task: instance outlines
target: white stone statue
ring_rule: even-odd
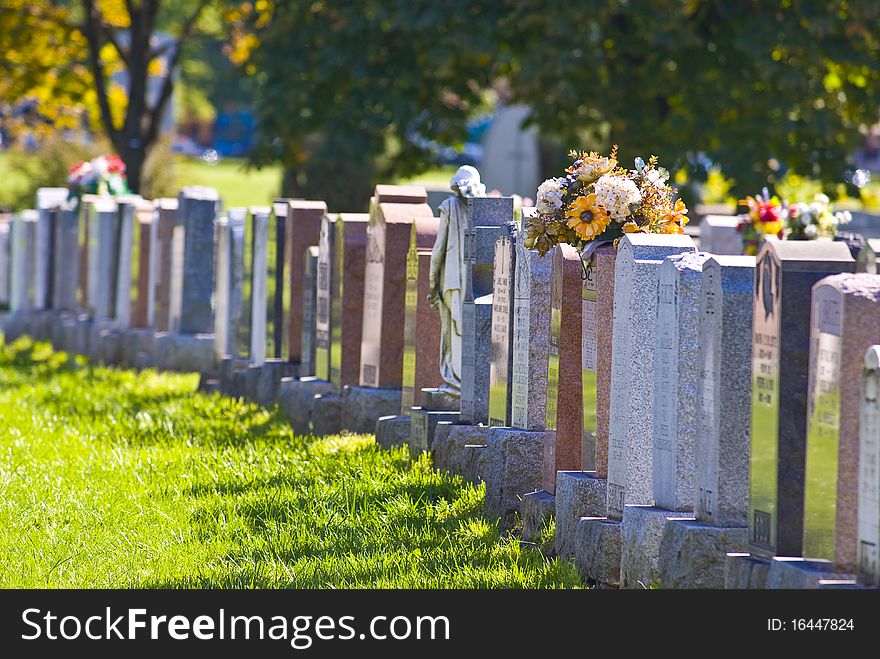
[[[466,199],[470,197],[482,197],[486,195],[485,187],[481,182],[479,172],[472,166],[461,166],[451,180],[450,187],[454,193],[439,205],[439,227],[431,258],[429,300],[432,306],[438,309],[441,320],[440,355],[440,369],[444,382],[439,391],[455,396],[460,396],[461,384],[461,367],[462,309],[465,293],[464,244],[468,220]]]

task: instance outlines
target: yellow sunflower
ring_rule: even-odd
[[[567,225],[577,233],[582,240],[589,241],[601,234],[608,226],[610,222],[610,217],[604,208],[596,202],[596,194],[591,194],[579,197],[572,202],[566,212]]]
[[[632,233],[639,232],[642,230],[637,223],[633,221],[629,221],[624,224],[622,228],[624,233]]]

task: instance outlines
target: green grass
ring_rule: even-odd
[[[380,451],[371,436],[343,435],[320,439],[293,436],[278,412],[213,395],[196,394],[196,376],[96,369],[22,338],[0,349],[0,566],[0,587],[568,587],[581,585],[572,564],[548,558],[500,532],[482,513],[484,490],[433,470],[427,456],[413,461],[404,450]]]
[[[203,185],[213,187],[219,191],[225,208],[259,205],[271,206],[271,200],[280,195],[282,170],[280,166],[267,167],[260,169],[247,169],[243,159],[224,158],[215,165],[210,165],[199,159],[179,158],[175,164],[175,174],[179,187],[190,185]]]

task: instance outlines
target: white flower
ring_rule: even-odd
[[[641,194],[633,181],[625,176],[605,174],[596,181],[594,188],[598,203],[605,208],[612,219],[616,221],[623,221],[630,213],[630,205],[639,203],[641,199]]]
[[[661,190],[665,185],[665,180],[658,170],[654,169],[650,169],[644,175],[644,181],[646,186],[651,186]]]
[[[563,206],[563,198],[565,191],[563,185],[565,178],[552,178],[544,181],[539,187],[537,193],[537,201],[536,208],[538,213],[545,214],[552,214]]]
[[[834,213],[833,218],[833,222],[838,225],[842,225],[847,224],[852,220],[852,215],[850,211],[839,211]]]
[[[815,194],[814,201],[817,203],[827,205],[831,202],[828,196],[822,193]]]
[[[804,233],[807,238],[812,239],[816,237],[818,233],[818,229],[815,225],[809,224],[804,228]]]
[[[797,214],[796,216],[799,220],[801,224],[805,225],[809,225],[812,221],[812,217],[810,214],[810,208],[804,203],[798,203],[793,206],[798,210],[796,210]]]
[[[92,165],[97,174],[102,177],[106,177],[109,173],[109,169],[107,159],[103,156],[99,156],[92,161]]]

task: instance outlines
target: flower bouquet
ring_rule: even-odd
[[[748,208],[747,214],[743,215],[736,229],[743,234],[743,252],[747,255],[756,255],[759,244],[765,236],[770,235],[783,239],[785,232],[785,219],[788,214],[787,204],[775,195],[771,196],[765,187],[761,195],[749,196],[737,203]]]
[[[817,194],[811,203],[802,202],[789,204],[776,196],[771,196],[766,188],[756,197],[749,196],[738,203],[748,207],[748,213],[742,217],[738,228],[743,234],[744,254],[755,255],[763,236],[771,235],[788,240],[811,240],[819,238],[833,239],[837,235],[839,226],[848,223],[851,219],[851,214],[847,211],[832,212],[829,198],[823,194]]]
[[[657,158],[653,156],[646,162],[640,158],[635,158],[635,169],[629,170],[618,166],[616,145],[607,157],[594,152],[569,152],[574,162],[566,170],[566,176],[548,179],[542,183],[537,192],[536,212],[528,221],[526,246],[544,255],[558,243],[568,243],[582,252],[591,243],[617,240],[625,233],[681,233],[688,220],[685,204],[676,197],[676,190],[667,184],[669,172],[657,164]]]
[[[105,196],[127,194],[128,190],[125,173],[126,169],[124,162],[117,156],[113,155],[100,156],[90,161],[82,161],[69,168],[68,185],[70,192],[70,196],[78,201],[83,194],[95,194]]]
[[[822,193],[815,195],[811,203],[797,203],[790,206],[786,226],[786,238],[790,240],[810,240],[818,238],[827,238],[832,239],[837,235],[839,227],[850,222],[852,218],[850,211],[831,212],[830,199]]]

